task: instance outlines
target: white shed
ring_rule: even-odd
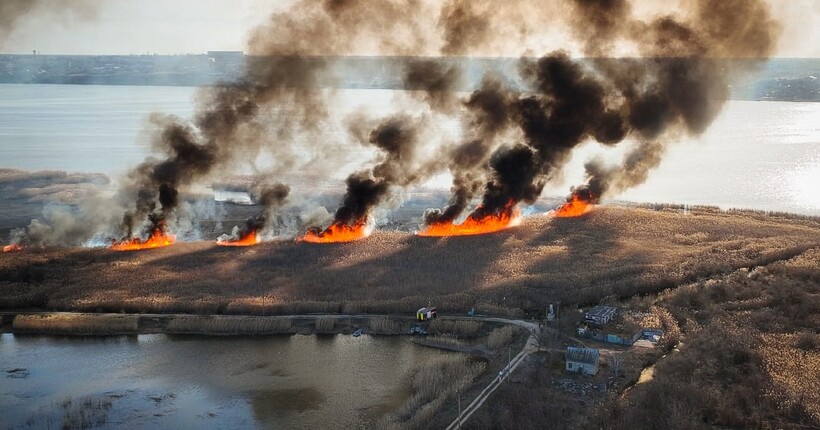
[[[570,347],[567,347],[566,356],[566,371],[576,373],[593,375],[597,374],[599,365],[599,359],[600,355],[598,349]]]

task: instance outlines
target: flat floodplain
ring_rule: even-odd
[[[583,217],[561,219],[539,214],[525,218],[521,226],[490,235],[447,238],[418,237],[409,233],[377,231],[365,240],[339,244],[310,244],[279,240],[241,249],[219,247],[211,242],[181,242],[162,249],[117,253],[105,248],[64,248],[32,249],[0,256],[0,307],[102,312],[172,312],[278,314],[296,314],[308,312],[387,313],[407,314],[429,300],[446,309],[466,310],[473,306],[490,313],[504,308],[539,309],[545,297],[571,304],[595,303],[611,295],[626,297],[659,291],[702,278],[796,256],[820,243],[820,224],[816,219],[789,215],[778,216],[746,212],[728,213],[713,209],[649,209],[600,206]]]

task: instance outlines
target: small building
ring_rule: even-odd
[[[597,374],[599,366],[600,353],[598,349],[571,347],[567,347],[566,355],[566,371],[568,372],[591,375]]]
[[[609,306],[599,305],[594,307],[585,313],[585,319],[588,323],[593,324],[599,326],[603,326],[610,322],[617,312],[617,308]]]
[[[556,317],[556,311],[555,307],[551,302],[548,306],[546,314],[546,320],[549,321],[554,321]]]
[[[435,307],[425,307],[418,310],[416,316],[417,316],[417,320],[421,321],[425,321],[436,318],[437,314],[437,311]]]

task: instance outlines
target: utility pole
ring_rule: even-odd
[[[456,428],[461,429],[461,421],[462,419],[461,414],[461,410],[460,391],[460,387],[457,391],[458,411],[457,422],[458,424]]]
[[[508,345],[508,359],[507,372],[508,374],[511,370],[511,345]]]

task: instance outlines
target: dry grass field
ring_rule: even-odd
[[[561,364],[551,373],[543,366],[531,369],[525,380],[534,382],[509,387],[491,400],[487,410],[504,412],[479,414],[467,428],[486,429],[520,428],[520,423],[561,422],[563,428],[631,429],[638,428],[677,429],[748,428],[818,428],[820,424],[820,396],[817,388],[820,374],[820,249],[814,248],[790,258],[702,278],[656,294],[639,295],[613,303],[622,308],[646,313],[651,325],[664,327],[665,333],[660,350],[652,352],[654,365],[653,378],[624,392],[623,380],[605,394],[580,396],[550,387],[550,382],[565,377]],[[602,367],[608,374],[612,365]]]
[[[530,217],[519,227],[492,235],[448,238],[426,238],[398,232],[377,232],[360,242],[322,245],[286,241],[265,243],[249,248],[223,248],[209,242],[178,243],[163,249],[118,253],[107,249],[31,249],[18,253],[0,254],[0,309],[34,308],[101,312],[160,312],[254,314],[287,314],[307,312],[342,312],[407,313],[429,303],[438,306],[441,312],[461,313],[474,306],[479,313],[518,315],[542,311],[546,303],[591,304],[608,297],[625,298],[638,294],[646,294],[749,267],[755,267],[790,258],[820,246],[820,220],[744,212],[728,213],[712,209],[688,210],[599,207],[581,218]]]
[[[547,303],[562,302],[558,328],[571,334],[575,307],[605,302],[636,311],[666,331],[660,349],[645,356],[656,360],[653,379],[623,391],[645,363],[629,363],[613,389],[589,399],[567,394],[559,382],[566,378],[560,354],[550,353],[522,370],[519,380],[503,387],[464,428],[521,428],[546,422],[560,422],[564,428],[803,428],[820,425],[820,399],[817,395],[820,312],[820,219],[743,211],[723,212],[713,208],[631,207],[599,207],[581,218],[528,217],[520,227],[492,235],[449,238],[423,238],[400,232],[377,232],[361,242],[319,245],[291,242],[271,242],[248,248],[223,248],[209,242],[179,243],[167,248],[137,252],[116,252],[106,249],[34,249],[0,255],[0,309],[32,308],[94,312],[135,312],[220,314],[377,313],[411,315],[419,307],[432,304],[443,314],[462,314],[472,307],[482,314],[541,316]],[[415,395],[402,411],[383,423],[386,428],[413,428],[424,422],[445,423],[455,415],[453,391],[434,398],[418,388],[446,380],[468,381],[486,373],[459,358],[457,362],[438,362],[407,377]],[[471,339],[486,330],[481,323],[435,321],[430,327],[433,333],[455,333]],[[238,320],[214,319],[206,324],[232,332],[251,330]],[[334,319],[324,316],[315,321],[315,331],[328,332],[337,329]],[[510,343],[511,334],[499,329],[486,339],[499,346]],[[393,325],[388,319],[371,321],[372,332],[391,332]],[[177,321],[181,332],[198,331],[203,321]],[[439,334],[431,340],[461,344],[461,340]],[[43,322],[32,320],[29,325],[42,331]],[[276,332],[284,327],[265,327],[265,332]]]

